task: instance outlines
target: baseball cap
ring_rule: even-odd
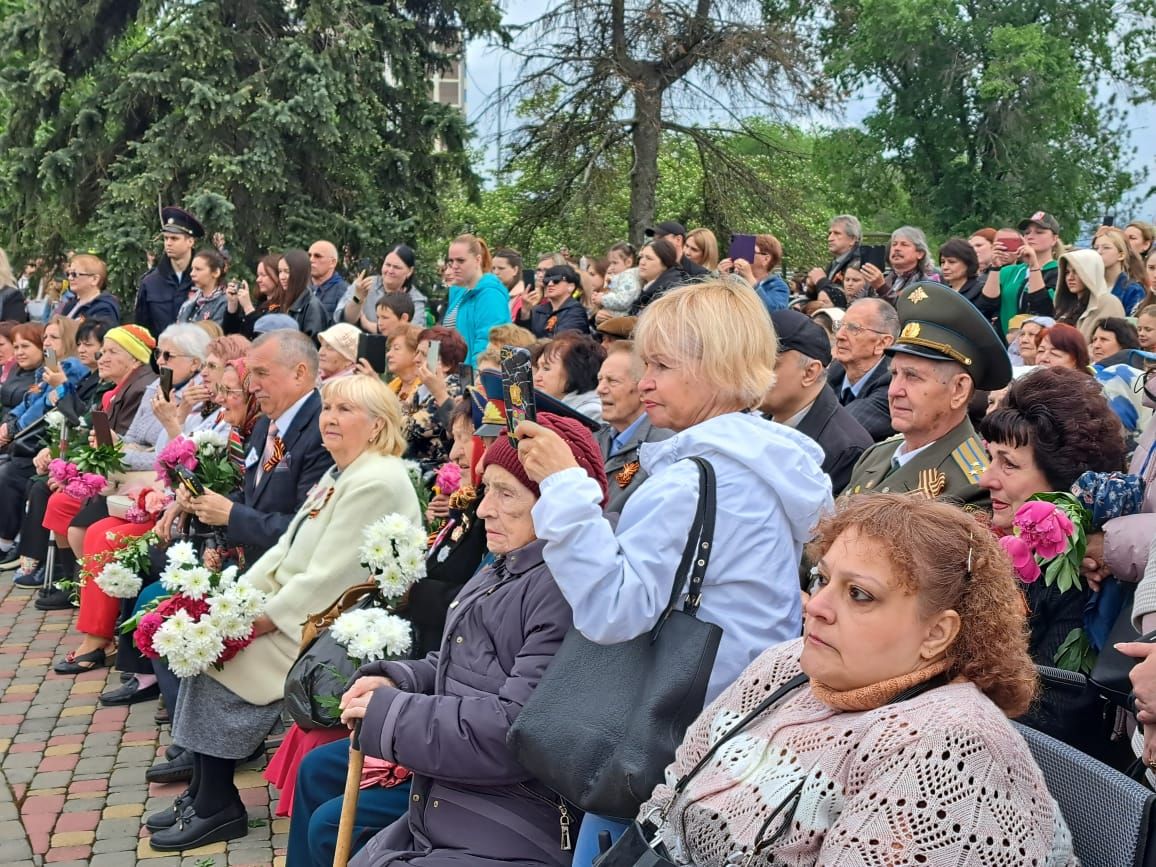
[[[823,328],[804,314],[794,310],[785,309],[772,311],[771,317],[778,340],[780,351],[795,350],[806,356],[819,360],[825,368],[831,361],[831,351],[829,338]]]
[[[1042,211],[1037,211],[1028,218],[1021,221],[1018,225],[1018,229],[1022,232],[1026,230],[1030,225],[1034,224],[1058,234],[1060,233],[1060,226],[1057,220],[1053,216]]]
[[[663,221],[652,227],[647,228],[644,233],[646,237],[654,238],[655,237],[660,238],[672,235],[676,235],[685,238],[687,235],[687,230],[682,224],[676,221]]]

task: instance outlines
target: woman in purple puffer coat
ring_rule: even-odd
[[[571,611],[543,560],[544,541],[537,540],[530,511],[539,498],[539,487],[528,478],[508,438],[501,435],[485,453],[483,478],[485,494],[477,513],[485,522],[488,549],[498,558],[469,581],[451,605],[440,649],[422,660],[380,662],[364,666],[342,701],[344,723],[362,719],[361,746],[365,754],[395,762],[414,771],[408,815],[379,833],[354,859],[351,867],[381,867],[395,863],[430,867],[518,865],[522,867],[563,867],[571,862],[570,829],[578,820],[558,796],[532,778],[506,747],[506,733],[545,671],[571,625]],[[606,490],[601,454],[589,431],[570,419],[541,414],[537,421],[555,431],[568,443],[579,465]]]

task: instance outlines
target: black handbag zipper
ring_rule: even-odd
[[[559,811],[560,838],[560,851],[572,851],[570,827],[572,823],[572,818],[564,799],[560,799],[556,802],[519,782],[519,787],[534,798],[550,806]]]

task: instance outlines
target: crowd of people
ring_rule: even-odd
[[[1076,633],[1093,658],[1117,620],[1156,626],[1156,379],[1156,229],[1142,222],[1096,230],[1091,250],[1066,247],[1050,214],[944,241],[934,257],[922,230],[907,225],[873,247],[852,215],[835,216],[828,232],[829,261],[788,279],[779,238],[757,234],[748,261],[706,229],[660,221],[639,250],[627,243],[581,257],[564,250],[530,258],[467,233],[452,240],[438,264],[446,292],[417,288],[417,252],[402,242],[385,251],[379,273],[347,263],[330,240],[261,257],[254,286],[235,278],[227,248],[184,209],[162,210],[163,251],[141,282],[128,322],[97,254],[72,254],[61,281],[37,281],[37,262],[17,281],[0,254],[0,563],[43,611],[78,608],[73,649],[53,667],[64,676],[115,665],[123,677],[99,699],[109,706],[155,700],[173,743],[147,779],[188,784],[170,808],[146,817],[152,849],[171,853],[246,835],[248,824],[232,771],[279,744],[266,772],[290,821],[289,867],[333,864],[354,727],[366,759],[353,824],[354,863],[617,865],[637,817],[663,861],[679,864],[1078,864],[1069,829],[1012,718],[1115,764],[1129,748],[1156,770],[1156,663],[1135,644],[1135,712],[1066,718],[1038,673],[1070,659]],[[600,647],[628,643],[663,623],[688,538],[710,510],[702,586],[674,598],[721,631],[701,706],[658,786],[640,795],[637,816],[602,815],[563,798],[518,760],[509,732],[543,677],[566,677],[552,661],[573,633]],[[285,718],[286,681],[309,640],[303,624],[368,579],[361,546],[367,527],[397,515],[430,532],[423,576],[395,607],[412,631],[409,655],[366,662],[353,675],[328,726]],[[168,552],[190,543],[207,569],[238,568],[243,582],[267,595],[247,645],[221,665],[184,678],[122,628],[158,604]],[[1019,512],[1035,495],[1076,493],[1092,514],[1075,587],[1028,579],[1013,544]],[[97,443],[93,411],[106,420],[124,467],[107,488],[78,495],[54,470],[63,428]],[[212,433],[226,441],[236,480],[231,490],[191,489],[154,470],[168,446]],[[529,351],[537,414],[508,432],[502,361],[510,346]],[[112,597],[94,580],[94,566],[150,533],[138,592]],[[462,483],[449,492],[440,480],[451,466]]]

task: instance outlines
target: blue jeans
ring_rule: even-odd
[[[286,867],[331,867],[334,858],[348,766],[349,740],[342,739],[325,745],[308,753],[299,765],[291,818]],[[360,790],[354,824],[352,854],[360,850],[374,835],[406,814],[408,809],[410,786],[408,781],[392,788],[376,786]]]
[[[580,830],[578,835],[571,867],[590,867],[593,861],[600,853],[598,838],[601,831],[609,831],[612,844],[630,827],[630,823],[615,819],[588,813],[583,818]]]

